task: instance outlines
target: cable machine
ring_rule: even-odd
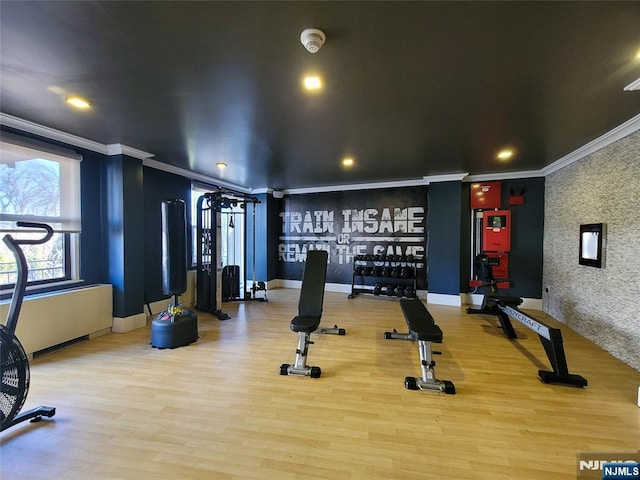
[[[248,292],[245,285],[243,296],[234,295],[226,299],[241,300],[252,300],[267,301],[266,294],[266,286],[264,282],[256,282],[255,245],[255,205],[261,202],[257,198],[218,188],[215,192],[207,192],[198,199],[196,229],[197,240],[196,245],[197,267],[197,288],[196,309],[212,313],[222,320],[230,319],[228,315],[221,310],[221,305],[224,300],[223,295],[223,273],[228,274],[232,272],[239,275],[235,270],[223,265],[222,246],[222,216],[232,215],[229,223],[235,223],[235,215],[240,215],[240,212],[222,212],[223,209],[239,207],[246,212],[247,205],[252,205],[252,250],[253,254],[252,275],[253,284]],[[264,291],[263,298],[256,298],[256,291]]]

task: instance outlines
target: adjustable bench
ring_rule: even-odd
[[[433,390],[455,395],[455,387],[453,383],[447,380],[441,381],[435,378],[435,363],[431,356],[441,353],[432,351],[431,343],[442,343],[443,335],[442,331],[420,299],[416,297],[412,299],[401,299],[400,303],[403,314],[409,330],[409,333],[398,333],[395,329],[391,332],[385,332],[384,339],[394,339],[417,340],[421,365],[422,378],[405,377],[405,388],[413,390]]]
[[[319,328],[322,314],[328,254],[325,250],[308,250],[306,259],[298,307],[298,315],[291,320],[290,329],[299,334],[298,346],[296,350],[296,357],[294,365],[282,364],[280,368],[280,375],[299,375],[317,378],[321,376],[321,367],[305,365],[308,352],[308,345],[313,344],[309,336]]]

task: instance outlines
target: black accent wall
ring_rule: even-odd
[[[353,256],[371,254],[411,254],[421,257],[425,256],[425,235],[427,208],[427,188],[423,186],[398,188],[320,193],[286,196],[282,202],[283,208],[279,220],[278,249],[279,277],[284,279],[301,280],[307,249],[326,249],[329,253],[327,283],[351,284],[353,269]],[[424,288],[425,280],[424,268],[420,268],[417,277],[418,288]]]

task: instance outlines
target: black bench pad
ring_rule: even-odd
[[[408,326],[410,335],[417,340],[429,341],[436,343],[442,343],[443,337],[442,329],[435,324],[435,320],[419,298],[415,297],[412,299],[404,299],[400,300],[401,309]]]
[[[296,316],[291,320],[290,325],[291,330],[295,332],[307,332],[311,333],[315,331],[319,326],[321,320],[321,316]]]

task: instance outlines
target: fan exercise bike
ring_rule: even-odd
[[[56,411],[54,407],[42,406],[20,413],[26,399],[29,387],[30,377],[28,358],[24,349],[15,334],[20,311],[25,294],[28,277],[28,266],[23,252],[20,245],[33,245],[46,243],[53,236],[53,229],[47,224],[28,222],[17,222],[18,227],[42,229],[46,231],[45,236],[38,239],[16,239],[8,234],[3,237],[3,241],[15,257],[17,264],[17,277],[7,318],[6,325],[0,324],[1,393],[0,398],[0,432],[24,421],[38,422],[43,417],[53,417]]]

